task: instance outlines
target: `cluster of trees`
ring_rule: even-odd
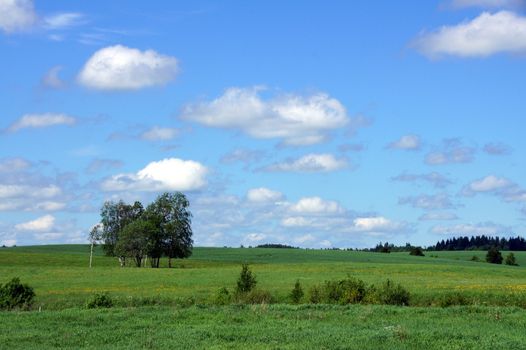
[[[260,244],[262,245],[257,245],[256,248],[267,248],[284,249],[298,249],[300,248],[284,244]]]
[[[126,264],[126,258],[132,258],[137,267],[141,267],[146,259],[150,259],[151,266],[155,268],[159,267],[161,257],[168,257],[168,266],[172,267],[172,259],[179,258],[186,258],[191,255],[193,246],[191,222],[192,215],[189,209],[189,202],[185,195],[179,192],[162,194],[152,203],[145,208],[138,201],[133,204],[127,204],[122,201],[116,202],[109,201],[105,202],[101,210],[101,223],[93,228],[90,234],[91,241],[102,241],[104,250],[107,255],[118,257],[122,267]]]
[[[393,244],[391,244],[387,242],[384,243],[380,242],[374,248],[368,249],[364,249],[364,251],[377,252],[381,253],[402,252],[411,252],[415,247],[408,243],[402,246],[397,246]]]
[[[447,250],[487,250],[494,247],[500,250],[521,251],[526,251],[526,241],[523,237],[508,238],[490,237],[483,235],[481,236],[477,236],[467,237],[467,236],[438,241],[435,246],[428,247],[428,250],[442,251]]]

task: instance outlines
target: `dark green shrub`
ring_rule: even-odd
[[[297,280],[291,292],[290,297],[293,304],[299,304],[301,301],[304,295],[304,293],[300,283],[299,280]]]
[[[486,260],[488,263],[497,264],[502,264],[503,259],[502,255],[499,250],[495,247],[493,247],[489,249],[486,256]]]
[[[447,294],[442,296],[439,301],[439,305],[442,307],[461,306],[465,305],[469,305],[470,304],[469,300],[462,294],[457,292],[455,293]]]
[[[411,247],[410,254],[410,255],[415,256],[425,256],[425,255],[422,248],[420,247]]]
[[[226,305],[230,304],[232,300],[232,296],[228,290],[228,289],[224,287],[220,289],[219,289],[214,296],[212,302],[216,305]]]
[[[249,304],[270,304],[274,302],[274,299],[269,291],[265,290],[258,289],[254,289],[249,292],[242,295],[240,300],[238,300],[242,303]]]
[[[316,286],[311,287],[309,291],[309,301],[313,304],[317,304],[322,303],[323,299],[323,297],[322,292],[320,287],[315,285]]]
[[[514,266],[518,266],[517,262],[516,261],[515,255],[511,252],[506,256],[505,260],[505,264],[507,265]]]
[[[365,296],[366,292],[366,287],[365,283],[361,280],[352,277],[348,277],[342,280],[336,281],[326,281],[324,288],[324,295],[326,303],[349,304],[361,303]]]
[[[103,308],[111,308],[113,305],[113,301],[111,297],[110,297],[108,293],[96,293],[86,302],[86,306],[88,309]]]
[[[480,258],[477,256],[475,255],[474,254],[470,260],[476,262],[480,262]]]
[[[409,305],[410,297],[410,293],[404,287],[399,284],[396,284],[389,280],[387,280],[381,287],[376,290],[377,300],[382,304],[392,305],[407,306]]]
[[[33,288],[26,284],[20,283],[20,279],[16,277],[11,280],[4,285],[0,285],[0,309],[4,309],[11,310],[16,308],[27,309],[31,307],[35,294]]]
[[[248,264],[244,264],[243,263],[241,272],[239,277],[237,281],[237,286],[236,290],[237,294],[247,293],[251,291],[256,285],[257,284],[256,277],[254,276],[249,268]]]

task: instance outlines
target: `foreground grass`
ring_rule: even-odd
[[[469,299],[470,304],[526,307],[526,252],[516,253],[520,267],[503,266],[470,261],[474,254],[484,259],[485,252],[434,252],[425,257],[414,257],[404,253],[385,254],[341,251],[266,249],[197,248],[191,258],[177,263],[177,268],[172,269],[130,268],[119,268],[116,259],[103,256],[101,250],[97,249],[93,269],[87,268],[89,247],[85,245],[61,245],[8,248],[0,249],[0,284],[15,276],[34,287],[37,295],[35,306],[47,310],[83,306],[88,298],[95,293],[105,291],[110,293],[120,306],[138,306],[147,304],[176,305],[192,303],[190,299],[198,303],[205,303],[222,287],[233,288],[239,274],[241,262],[249,262],[258,279],[258,287],[270,291],[279,303],[288,303],[288,294],[298,278],[306,291],[312,286],[329,279],[340,279],[350,275],[370,283],[379,284],[389,278],[404,285],[412,294],[412,305],[421,306],[435,305],[442,296],[452,293],[461,293]]]
[[[0,312],[0,347],[12,349],[81,348],[135,348],[154,349],[172,347],[179,349],[197,348],[208,349],[420,349],[522,349],[526,347],[524,332],[526,325],[526,316],[523,310],[514,308],[477,307],[433,308],[406,308],[382,306],[304,306],[262,305],[253,306],[166,308],[151,307],[96,310],[70,310],[35,312]]]

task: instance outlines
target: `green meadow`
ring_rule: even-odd
[[[405,253],[384,254],[352,251],[237,248],[195,248],[191,258],[177,261],[175,268],[120,268],[117,259],[104,256],[97,247],[92,268],[88,268],[90,248],[84,244],[5,248],[0,248],[0,284],[16,277],[35,288],[36,296],[32,311],[0,312],[0,348],[99,348],[104,345],[119,348],[156,348],[173,345],[183,348],[247,348],[249,343],[251,348],[339,348],[343,349],[384,348],[419,348],[476,349],[500,346],[517,349],[526,347],[526,252],[516,252],[518,267],[471,261],[474,254],[484,261],[485,252],[426,252],[426,257],[415,257]],[[351,276],[376,286],[389,279],[401,284],[411,292],[411,307],[399,307],[380,305],[311,305],[306,298],[301,305],[290,305],[289,294],[296,280],[300,281],[305,291],[316,284]],[[258,280],[257,287],[271,292],[276,304],[215,306],[212,301],[216,292],[223,287],[233,290],[243,262],[249,263]],[[86,301],[97,292],[107,292],[114,300],[115,307],[109,309],[86,310]],[[442,299],[459,293],[465,297],[464,306],[440,307]]]

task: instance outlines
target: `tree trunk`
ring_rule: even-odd
[[[120,267],[124,267],[125,265],[125,257],[121,256],[117,259],[119,259]]]
[[[168,267],[171,268],[172,268],[172,258],[171,257],[167,258],[169,259],[168,262]]]
[[[139,268],[141,267],[142,257],[140,256],[136,256],[135,258],[136,262],[136,266]]]
[[[91,245],[90,256],[89,264],[89,268],[92,268],[92,263],[93,253],[93,249],[94,245],[92,241]]]

